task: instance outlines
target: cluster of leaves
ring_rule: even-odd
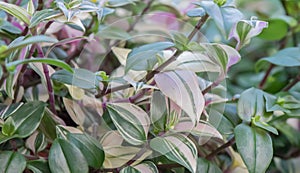
[[[58,172],[82,173],[89,172],[140,172],[144,173],[173,172],[179,173],[190,172],[196,173],[237,172],[261,173],[266,172],[295,172],[292,159],[300,154],[300,142],[298,126],[294,127],[288,120],[298,118],[300,114],[300,73],[298,74],[300,63],[300,50],[297,39],[300,35],[299,14],[300,5],[298,1],[272,0],[255,1],[211,0],[184,1],[177,4],[171,0],[166,1],[162,0],[108,0],[104,1],[70,0],[38,1],[32,0],[0,1],[0,84],[1,88],[0,121],[0,172],[14,173],[29,172],[37,173]],[[258,3],[271,9],[266,10],[245,8]],[[250,16],[254,14],[262,20]]]

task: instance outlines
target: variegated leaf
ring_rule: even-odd
[[[196,147],[192,141],[185,136],[179,134],[175,134],[173,135],[162,137],[157,137],[151,140],[150,143],[150,147],[154,150],[167,157],[168,159],[173,161],[185,167],[189,170],[194,173],[196,173],[197,163],[197,151]]]
[[[168,97],[173,101],[183,110],[184,110],[191,119],[194,125],[199,121],[201,114],[203,110],[205,101],[201,91],[198,85],[197,78],[194,72],[188,71],[171,71],[155,74],[154,78],[158,87],[162,92],[162,93]]]
[[[145,143],[147,139],[148,130],[149,130],[150,121],[148,116],[146,112],[139,107],[133,104],[129,103],[113,103],[113,104],[106,105],[110,115],[110,116],[114,124],[124,139],[125,140],[129,143],[133,145],[140,145]]]

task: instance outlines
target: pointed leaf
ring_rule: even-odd
[[[145,143],[147,139],[148,130],[149,130],[150,121],[148,116],[146,112],[139,107],[133,104],[127,103],[113,103],[113,104],[106,105],[110,115],[110,116],[113,121],[114,124],[124,139],[125,140],[129,143],[133,145],[140,145]]]
[[[265,173],[266,170],[271,162],[273,155],[272,139],[268,133],[260,129],[253,127],[251,127],[245,124],[241,124],[236,127],[234,131],[236,142],[237,148],[240,154],[250,173]]]
[[[73,144],[63,139],[61,139],[57,138],[53,143],[50,150],[48,159],[51,172],[55,172],[74,173],[88,173],[88,165],[86,160],[80,150]]]
[[[194,125],[200,118],[200,116],[204,108],[204,98],[198,84],[197,80],[197,76],[193,72],[187,71],[169,71],[171,72],[166,72],[155,74],[154,78],[158,87],[162,92],[162,93],[168,97],[173,101],[183,110],[184,110],[191,119]]]
[[[253,19],[249,20],[242,20],[238,22],[233,26],[231,31],[229,35],[229,39],[234,38],[238,42],[236,46],[236,49],[240,49],[244,46],[250,43],[251,38],[256,36],[262,32],[264,28],[267,28],[268,26],[268,22],[261,21]]]
[[[64,69],[72,73],[73,73],[73,69],[66,63],[62,61],[57,59],[45,58],[32,58],[30,59],[18,60],[11,62],[7,64],[6,65],[9,70],[14,70],[18,65],[31,63],[38,62],[47,64],[56,66]]]

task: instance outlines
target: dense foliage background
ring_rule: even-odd
[[[55,0],[51,1],[35,0],[0,0],[0,129],[0,172],[11,173],[26,172],[41,173],[130,172],[154,173],[163,172],[228,173],[299,172],[300,136],[299,130],[300,102],[300,50],[299,46],[300,32],[300,0],[185,0]]]

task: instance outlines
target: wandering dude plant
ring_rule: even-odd
[[[91,172],[136,173],[232,173],[297,172],[297,165],[295,159],[300,154],[300,137],[298,119],[300,115],[300,72],[300,50],[298,43],[300,29],[299,2],[288,0],[263,0],[259,1],[233,0],[96,0],[2,0],[0,4],[0,130],[0,172],[11,173],[86,173]]]

